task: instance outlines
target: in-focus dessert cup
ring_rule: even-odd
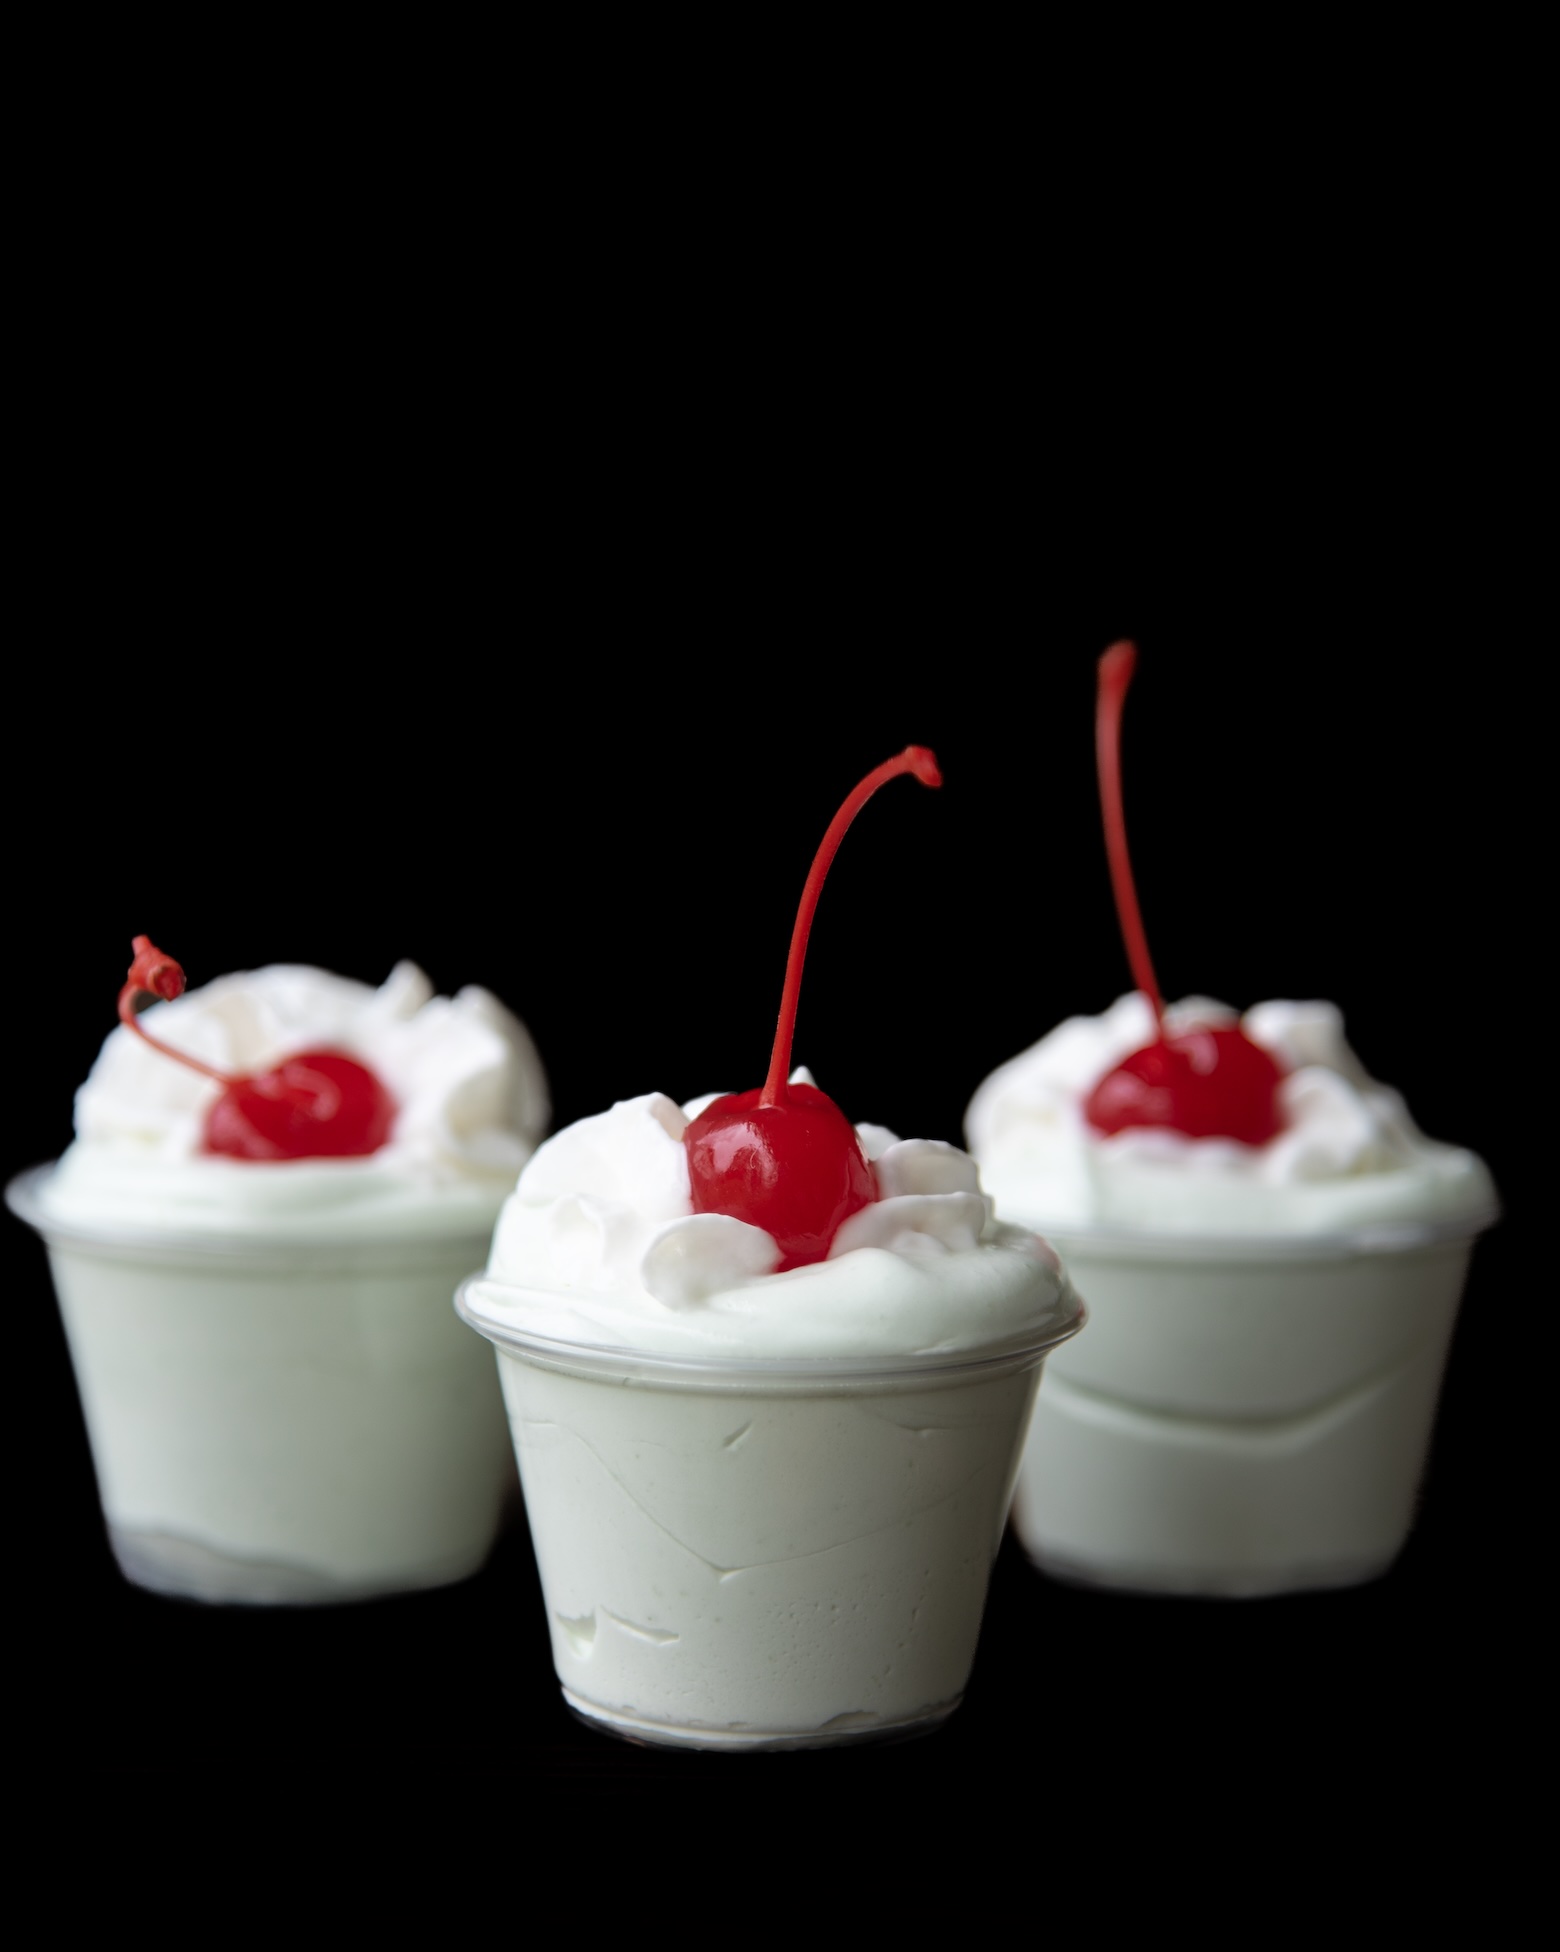
[[[1013,1504],[1014,1528],[1037,1566],[1065,1580],[1132,1590],[1238,1598],[1358,1584],[1385,1573],[1406,1543],[1428,1452],[1437,1399],[1477,1228],[1391,1225],[1350,1235],[1188,1237],[1053,1231],[1050,1237],[1090,1301],[1090,1333],[1056,1354],[1039,1395]]]
[[[1054,1252],[1035,1234],[999,1222],[972,1160],[956,1147],[854,1122],[790,1060],[806,945],[828,866],[854,816],[889,779],[942,783],[930,749],[910,746],[859,781],[829,825],[802,890],[764,1085],[679,1103],[652,1091],[555,1133],[526,1164],[496,1223],[488,1268],[456,1295],[460,1315],[496,1346],[563,1692],[587,1722],[636,1741],[709,1750],[791,1749],[902,1736],[938,1726],[962,1698],[1040,1365],[1047,1350],[1081,1327],[1084,1312]]]
[[[447,1584],[479,1570],[495,1541],[513,1476],[505,1419],[490,1364],[448,1311],[450,1289],[486,1255],[485,1236],[286,1240],[87,1228],[54,1219],[37,1199],[47,1167],[20,1176],[7,1190],[8,1204],[44,1237],[75,1370],[112,1550],[127,1579],[163,1594],[211,1602],[304,1603],[347,1601]]]
[[[1079,1301],[1064,1284],[1046,1318],[1005,1346],[940,1355],[878,1359],[694,1358],[557,1341],[522,1328],[507,1308],[505,1284],[478,1277],[459,1291],[459,1312],[496,1347],[546,1604],[557,1672],[569,1707],[592,1724],[639,1742],[706,1749],[777,1750],[896,1738],[937,1727],[960,1703],[973,1659],[989,1580],[1043,1358],[1082,1323]]]

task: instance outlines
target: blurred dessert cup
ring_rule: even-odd
[[[1399,1096],[1370,1079],[1345,1041],[1340,1013],[1329,1004],[1266,1003],[1244,1014],[1240,1030],[1280,1066],[1281,1131],[1261,1146],[1140,1128],[1102,1135],[1083,1115],[1091,1089],[1156,1032],[1147,998],[1133,993],[1100,1018],[1073,1018],[988,1078],[972,1100],[966,1128],[986,1186],[1006,1214],[1046,1231],[1090,1305],[1091,1331],[1048,1364],[1014,1498],[1014,1526],[1037,1566],[1065,1579],[1128,1590],[1241,1597],[1356,1584],[1386,1572],[1408,1538],[1428,1450],[1439,1389],[1473,1244],[1498,1211],[1490,1176],[1474,1154],[1421,1135]],[[1196,998],[1167,1012],[1167,1029],[1184,1036],[1236,1020],[1225,1007]]]
[[[547,1120],[546,1083],[526,1030],[485,991],[435,999],[422,972],[404,963],[378,991],[314,969],[281,966],[225,977],[146,1013],[164,1041],[229,1072],[257,1073],[307,1044],[349,1054],[383,1080],[395,1110],[386,1140],[365,1157],[218,1157],[203,1142],[220,1085],[172,1062],[121,1027],[112,1033],[77,1100],[77,1139],[60,1161],[13,1180],[7,1201],[44,1238],[78,1381],[110,1543],[127,1579],[158,1592],[194,1600],[266,1604],[347,1601],[445,1584],[478,1570],[494,1542],[514,1475],[502,1402],[490,1366],[448,1310],[452,1288],[484,1259],[493,1220]]]

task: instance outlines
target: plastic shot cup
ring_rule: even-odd
[[[1089,1303],[1091,1332],[1049,1364],[1027,1443],[1014,1503],[1014,1527],[1033,1561],[1044,1571],[1074,1582],[1149,1593],[1249,1597],[1365,1583],[1387,1571],[1407,1540],[1428,1450],[1440,1384],[1475,1237],[1489,1220],[1446,1227],[1397,1225],[1332,1236],[1181,1236],[1046,1230]]]
[[[504,1284],[477,1277],[456,1295],[460,1315],[495,1344],[549,1620],[556,1668],[568,1706],[591,1726],[646,1744],[725,1750],[785,1750],[899,1737],[936,1728],[959,1705],[971,1668],[989,1580],[1043,1358],[1083,1322],[1077,1297],[1064,1288],[1051,1317],[1021,1341],[975,1352],[877,1360],[685,1359],[551,1341],[503,1321]]]
[[[505,1414],[490,1360],[449,1312],[450,1291],[487,1254],[487,1234],[294,1242],[266,1237],[91,1228],[55,1219],[37,1197],[52,1167],[36,1168],[10,1183],[7,1204],[44,1237],[80,1391],[110,1543],[124,1576],[155,1592],[195,1601],[298,1604],[351,1601],[445,1585],[478,1571],[494,1543],[514,1477]]]

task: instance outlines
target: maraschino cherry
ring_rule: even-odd
[[[1168,1035],[1164,1026],[1164,1006],[1147,947],[1127,849],[1120,770],[1120,728],[1123,705],[1136,665],[1136,646],[1123,641],[1110,647],[1100,659],[1097,713],[1097,759],[1109,865],[1120,923],[1135,981],[1152,1006],[1158,1028],[1153,1041],[1130,1055],[1095,1086],[1083,1109],[1092,1128],[1109,1135],[1131,1128],[1162,1127],[1195,1138],[1224,1137],[1254,1147],[1270,1141],[1284,1126],[1277,1091],[1284,1073],[1272,1057],[1234,1025],[1204,1026]]]
[[[732,1216],[772,1234],[781,1251],[777,1272],[823,1260],[841,1222],[876,1199],[873,1175],[851,1123],[837,1105],[814,1085],[788,1082],[801,979],[811,924],[827,873],[846,830],[870,797],[888,781],[905,773],[934,788],[943,782],[932,751],[913,746],[867,775],[847,798],[828,829],[805,884],[793,932],[768,1076],[762,1088],[715,1099],[688,1127],[685,1135],[694,1212]]]
[[[135,1015],[133,1000],[139,992],[167,1001],[182,994],[187,984],[182,967],[141,935],[133,938],[134,959],[118,1000],[119,1019],[154,1050],[225,1087],[207,1116],[203,1139],[205,1152],[250,1160],[270,1160],[365,1156],[378,1150],[389,1138],[396,1111],[394,1100],[370,1070],[344,1053],[312,1049],[294,1054],[266,1072],[253,1076],[230,1075],[166,1044],[146,1030]]]

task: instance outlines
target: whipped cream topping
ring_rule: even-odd
[[[564,1341],[686,1355],[829,1357],[957,1352],[998,1343],[1076,1305],[1056,1257],[1043,1239],[996,1221],[972,1159],[951,1144],[899,1138],[878,1125],[857,1126],[880,1197],[842,1223],[825,1261],[775,1274],[781,1252],[768,1232],[728,1216],[693,1213],[683,1133],[717,1093],[680,1105],[654,1092],[575,1123],[546,1142],[527,1165],[497,1224],[487,1279],[466,1292],[472,1314],[501,1334],[505,1327]],[[791,1082],[813,1082],[804,1069]]]
[[[402,961],[379,989],[317,969],[283,964],[222,977],[145,1012],[146,1027],[166,1042],[231,1074],[254,1075],[302,1049],[338,1049],[374,1070],[398,1105],[389,1143],[367,1157],[255,1162],[202,1153],[204,1121],[222,1086],[160,1055],[122,1025],[112,1030],[75,1102],[76,1139],[39,1193],[40,1205],[60,1221],[160,1230],[264,1230],[268,1235],[445,1230],[484,1233],[545,1128],[550,1109],[545,1074],[526,1028],[485,989],[465,988],[452,998],[437,998],[421,969]]]
[[[1371,1079],[1345,1040],[1342,1015],[1330,1002],[1269,1001],[1243,1014],[1207,998],[1188,998],[1165,1012],[1171,1032],[1235,1022],[1286,1070],[1279,1092],[1285,1129],[1261,1148],[1143,1128],[1103,1136],[1086,1123],[1082,1106],[1099,1079],[1154,1036],[1153,1012],[1143,994],[1125,995],[1100,1017],[1070,1017],[1031,1048],[994,1071],[977,1089],[966,1114],[966,1133],[984,1178],[1005,1211],[1035,1225],[1142,1229],[1150,1232],[1315,1234],[1406,1222],[1481,1225],[1493,1218],[1497,1202],[1488,1171],[1474,1153],[1430,1140],[1417,1129],[1400,1094]]]

